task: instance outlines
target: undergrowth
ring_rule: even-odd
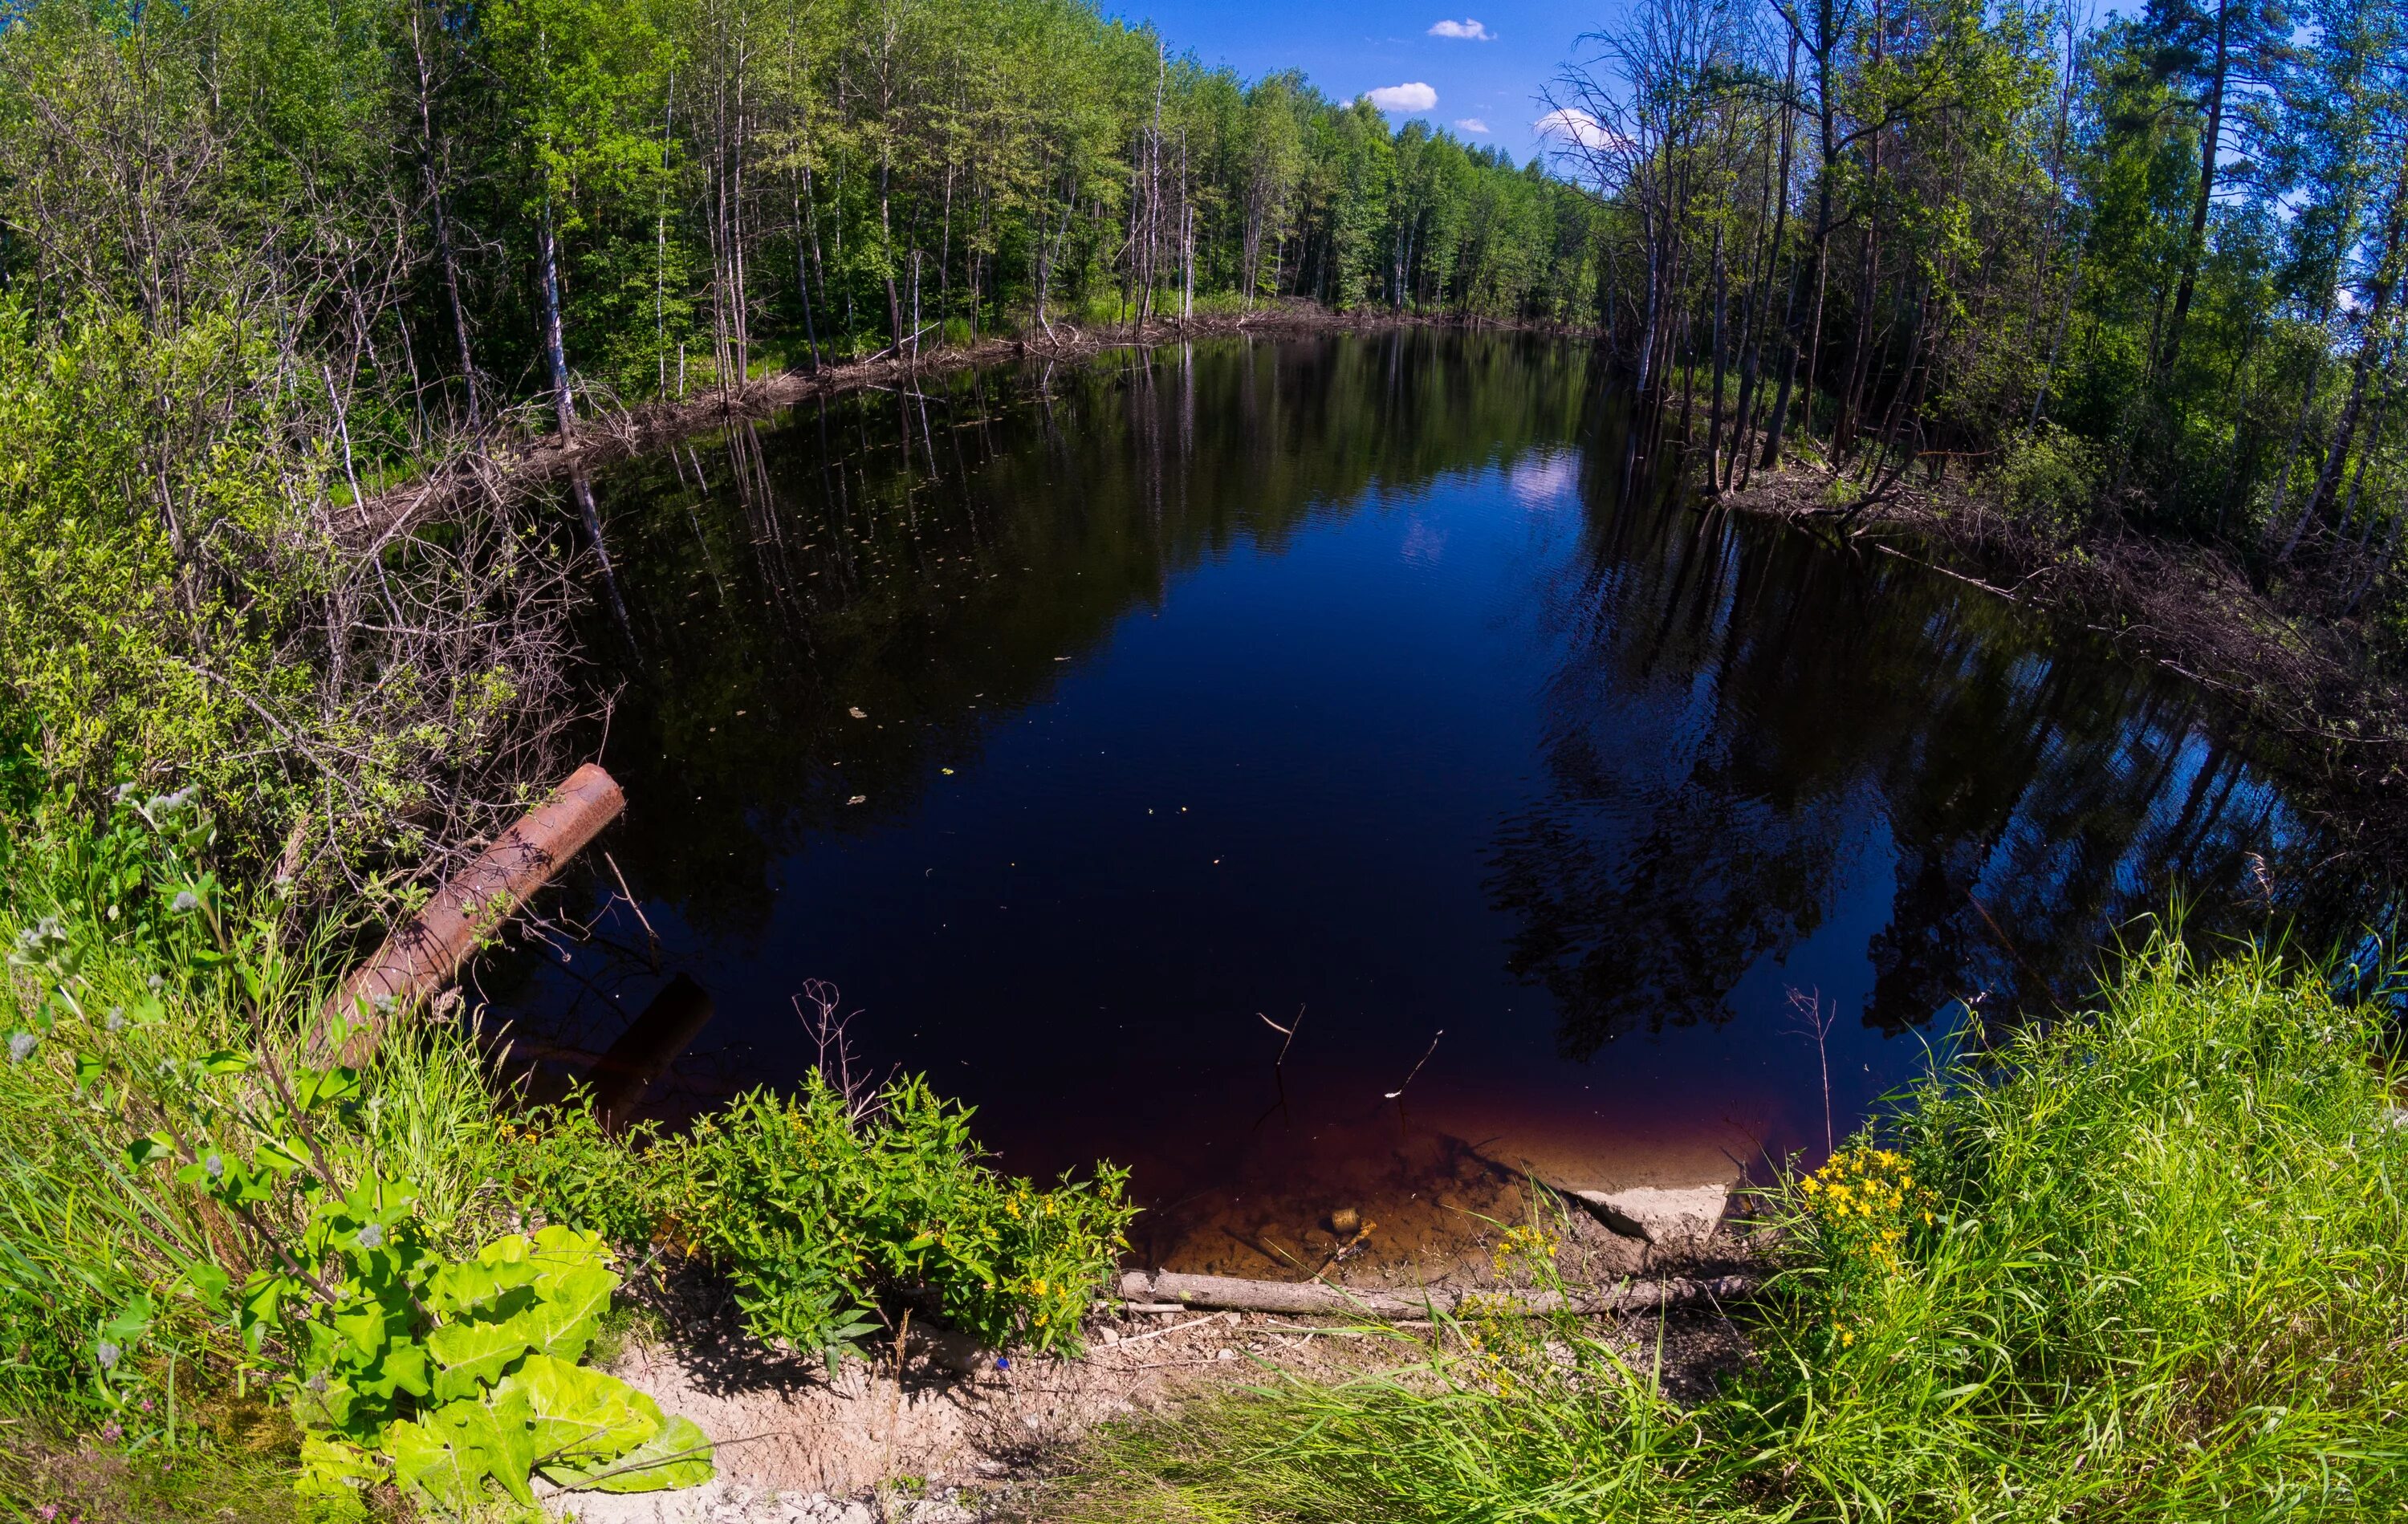
[[[247,877],[282,879],[319,914],[365,918],[415,905],[463,844],[489,835],[523,807],[526,793],[566,772],[563,728],[574,716],[565,673],[576,554],[530,506],[496,498],[455,521],[394,531],[368,547],[347,540],[334,486],[344,477],[334,424],[276,349],[274,327],[229,308],[187,312],[165,327],[96,306],[48,321],[27,310],[20,295],[0,297],[0,750],[38,761],[48,805],[101,830],[107,792],[129,777],[155,794],[198,787]]]
[[[221,881],[216,826],[198,793],[121,790],[97,822],[53,796],[22,750],[1,783],[0,938],[0,1423],[17,1446],[0,1468],[0,1515],[58,1519],[348,1517],[402,1503],[434,1517],[532,1509],[534,1479],[613,1492],[690,1485],[710,1474],[710,1437],[599,1367],[628,1317],[611,1307],[626,1260],[681,1247],[734,1281],[754,1332],[836,1361],[921,1309],[1003,1346],[1073,1347],[1084,1302],[1118,1253],[1127,1217],[1117,1173],[1047,1192],[995,1174],[969,1140],[969,1113],[905,1080],[874,1096],[846,1096],[814,1076],[791,1099],[760,1092],[683,1136],[608,1137],[581,1107],[530,1108],[489,1062],[477,1032],[455,1021],[394,1010],[370,1060],[343,1063],[345,1014],[322,1009],[337,959],[285,897]],[[220,1503],[268,1473],[294,1484],[273,1502]],[[94,1498],[150,1498],[135,1515]]]
[[[2339,1003],[2317,973],[2251,949],[2202,969],[2172,935],[2132,961],[2095,1010],[1942,1067],[1817,1173],[1782,1179],[1764,1204],[1787,1245],[1783,1271],[1745,1317],[1752,1361],[1695,1406],[1674,1403],[1647,1356],[1584,1326],[1471,1321],[1404,1345],[1397,1370],[1339,1385],[1284,1378],[1104,1432],[1040,1506],[1044,1518],[1125,1521],[2375,1519],[2408,1505],[2408,1119],[2396,1106],[2386,1008]]]
[[[1116,1263],[1131,1217],[1122,1171],[1103,1165],[1089,1181],[1066,1177],[1049,1189],[996,1172],[984,1161],[970,1133],[971,1112],[907,1076],[871,1096],[850,1096],[814,1071],[791,1096],[756,1090],[680,1135],[644,1124],[621,1140],[604,1136],[590,1111],[578,1104],[537,1109],[509,1128],[525,1198],[549,1215],[629,1243],[651,1241],[674,1260],[702,1261],[728,1276],[749,1332],[769,1345],[818,1354],[831,1365],[862,1353],[865,1341],[897,1328],[901,1312],[921,1309],[991,1346],[1077,1354],[1087,1302]]]

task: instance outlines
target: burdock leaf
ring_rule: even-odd
[[[539,1466],[583,1467],[595,1460],[612,1460],[652,1440],[663,1428],[660,1412],[653,1401],[619,1378],[538,1352],[527,1355],[523,1364],[494,1389],[494,1403],[523,1401],[532,1431],[533,1452]]]
[[[529,1343],[517,1318],[509,1323],[454,1322],[435,1330],[426,1341],[437,1366],[433,1380],[433,1396],[438,1403],[477,1396],[481,1387],[499,1383],[507,1367],[528,1350]]]
[[[526,1312],[530,1342],[547,1354],[570,1362],[579,1359],[596,1333],[619,1278],[598,1263],[589,1263],[551,1278],[549,1287],[538,1284],[546,1298]]]
[[[546,1469],[546,1478],[567,1489],[623,1493],[676,1489],[698,1485],[713,1477],[712,1445],[703,1431],[692,1419],[681,1416],[667,1418],[657,1436],[614,1460],[576,1468],[556,1465]]]

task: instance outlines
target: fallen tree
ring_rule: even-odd
[[[1742,1275],[1633,1280],[1610,1289],[1571,1292],[1431,1288],[1395,1291],[1351,1289],[1321,1281],[1285,1282],[1141,1270],[1124,1273],[1117,1286],[1121,1301],[1133,1306],[1364,1317],[1383,1321],[1405,1321],[1462,1315],[1473,1311],[1542,1315],[1564,1312],[1585,1316],[1631,1314],[1742,1299],[1758,1289],[1758,1278]]]

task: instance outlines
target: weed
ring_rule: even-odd
[[[985,1165],[969,1135],[970,1110],[938,1098],[921,1079],[897,1080],[863,1107],[814,1072],[793,1097],[752,1091],[678,1137],[642,1128],[625,1144],[604,1137],[582,1106],[551,1109],[510,1134],[528,1161],[522,1187],[547,1214],[631,1242],[650,1241],[716,1265],[732,1280],[748,1327],[757,1337],[838,1361],[853,1356],[905,1306],[921,1304],[993,1346],[1075,1351],[1087,1302],[1125,1245],[1125,1174],[1106,1167],[1085,1183],[1067,1179],[1045,1190]]]

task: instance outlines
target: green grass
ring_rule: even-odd
[[[21,1419],[10,1424],[0,1450],[0,1524],[381,1524],[412,1517],[390,1489],[356,1500],[312,1501],[294,1493],[289,1448],[274,1442],[190,1444],[176,1449],[130,1447]]]
[[[14,1413],[91,1395],[95,1331],[128,1302],[175,1280],[176,1267],[211,1256],[210,1208],[195,1192],[165,1188],[152,1171],[137,1171],[124,1153],[129,1123],[94,1108],[78,1084],[63,1039],[45,1041],[22,1061],[0,1063],[0,1412]],[[348,1175],[380,1168],[420,1186],[421,1217],[438,1246],[458,1249],[502,1231],[511,1204],[494,1180],[508,1177],[498,1157],[496,1109],[502,1099],[468,1032],[427,1022],[404,1029],[380,1047],[367,1076],[370,1100],[359,1128],[327,1134],[337,1167]],[[322,985],[307,961],[243,958],[239,976],[161,957],[142,940],[87,942],[76,992],[90,1011],[133,1006],[150,993],[163,968],[171,976],[155,988],[167,1019],[123,1034],[154,1062],[188,1063],[212,1049],[275,1050],[297,1064]],[[157,1358],[197,1370],[226,1362],[234,1333],[189,1297],[162,1297]],[[12,937],[26,918],[0,912],[0,933]],[[170,1441],[169,1414],[154,1416]]]
[[[2408,1510],[2408,1134],[2398,1121],[2383,1011],[2336,1004],[2316,975],[2253,951],[2201,970],[2172,939],[2132,961],[2095,1011],[1934,1075],[1849,1154],[1860,1168],[1783,1181],[1768,1206],[1787,1231],[1784,1272],[1747,1316],[1756,1360],[1710,1399],[1685,1410],[1596,1330],[1470,1324],[1399,1346],[1399,1368],[1338,1385],[1283,1379],[1105,1432],[1035,1511],[1045,1519],[1237,1521],[2378,1519]]]

